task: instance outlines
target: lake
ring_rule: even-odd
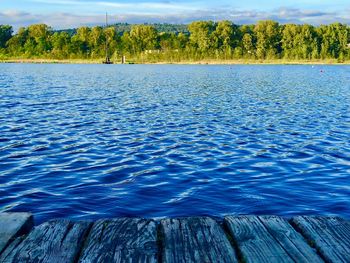
[[[272,65],[110,65],[0,64],[0,211],[30,211],[34,213],[38,223],[53,218],[93,219],[124,216],[156,217],[202,215],[220,216],[228,214],[324,215],[329,214],[350,218],[350,66]]]

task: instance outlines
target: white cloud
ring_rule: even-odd
[[[110,23],[122,22],[135,23],[188,23],[197,20],[221,20],[226,19],[231,20],[237,24],[249,24],[254,23],[259,20],[272,19],[282,23],[301,23],[322,24],[326,24],[334,22],[350,23],[350,16],[349,12],[340,13],[314,10],[305,10],[286,8],[281,8],[267,12],[252,10],[240,10],[229,8],[219,8],[211,10],[192,10],[185,12],[179,12],[175,11],[170,13],[148,12],[145,7],[145,11],[137,10],[132,13],[120,13],[110,14]],[[0,24],[8,24],[13,25],[15,29],[21,26],[25,26],[36,23],[45,23],[56,29],[61,29],[66,28],[77,27],[85,25],[102,25],[104,21],[103,15],[79,15],[71,13],[62,13],[36,14],[28,12],[14,11],[0,11]],[[62,2],[67,0],[58,0]],[[37,0],[40,1],[47,1],[45,0]]]
[[[61,5],[65,6],[69,5],[73,6],[90,7],[98,8],[96,7],[107,7],[112,8],[133,10],[138,9],[143,10],[147,9],[154,10],[193,10],[197,9],[190,4],[177,4],[170,2],[151,2],[131,3],[119,2],[97,1],[88,1],[66,0],[51,0],[53,1],[45,0],[31,0],[31,2],[54,5]]]

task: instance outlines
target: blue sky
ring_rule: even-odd
[[[193,1],[175,0],[60,0],[0,0],[0,24],[11,24],[16,28],[35,23],[45,23],[57,29],[87,25],[95,25],[103,23],[105,11],[109,13],[111,22],[143,23],[148,22],[186,23],[196,20],[216,20],[227,19],[239,24],[255,23],[259,19],[273,19],[283,23],[291,22],[296,23],[326,24],[337,21],[350,24],[350,0],[287,0],[283,1],[272,0],[266,1],[260,0],[245,0],[241,1],[227,0],[218,1],[208,0],[197,0]]]

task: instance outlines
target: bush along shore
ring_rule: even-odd
[[[126,57],[128,63],[178,63],[189,64],[200,63],[205,64],[264,63],[293,64],[316,63],[348,63],[350,59],[350,27],[344,24],[338,23],[316,26],[311,25],[281,24],[274,21],[258,21],[255,25],[236,25],[229,21],[197,21],[185,26],[189,30],[160,32],[153,25],[132,25],[124,31],[118,30],[118,26],[100,27],[81,27],[77,29],[56,31],[44,24],[37,24],[20,28],[15,33],[10,25],[0,25],[0,61],[14,62],[63,63],[99,63],[106,55],[106,44],[108,55],[113,62],[121,62],[122,55]]]

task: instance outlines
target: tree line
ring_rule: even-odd
[[[44,24],[36,24],[21,28],[15,33],[10,25],[0,25],[0,58],[36,58],[59,59],[97,59],[105,57],[106,43],[109,56],[114,60],[118,60],[123,55],[131,59],[149,61],[173,61],[215,59],[225,60],[240,59],[272,60],[276,59],[299,60],[316,60],[335,59],[341,62],[350,59],[350,27],[345,24],[338,23],[316,26],[305,24],[286,24],[282,25],[275,21],[267,20],[258,22],[254,25],[237,25],[229,21],[198,21],[190,23],[187,27],[188,31],[180,32],[166,32],[158,31],[155,26],[145,24],[141,25],[132,25],[129,30],[121,32],[117,27],[80,27],[73,32],[61,31],[56,31]]]
[[[189,33],[188,29],[188,25],[184,24],[179,24],[159,23],[146,23],[142,25],[149,25],[155,28],[158,32],[173,33],[177,34],[180,33],[184,33],[188,34]],[[118,23],[110,25],[110,27],[115,27],[116,33],[120,35],[121,35],[125,32],[130,32],[134,24],[124,23]],[[66,32],[70,34],[71,36],[77,33],[77,28],[70,28],[68,29],[63,29],[54,31],[57,32]]]

